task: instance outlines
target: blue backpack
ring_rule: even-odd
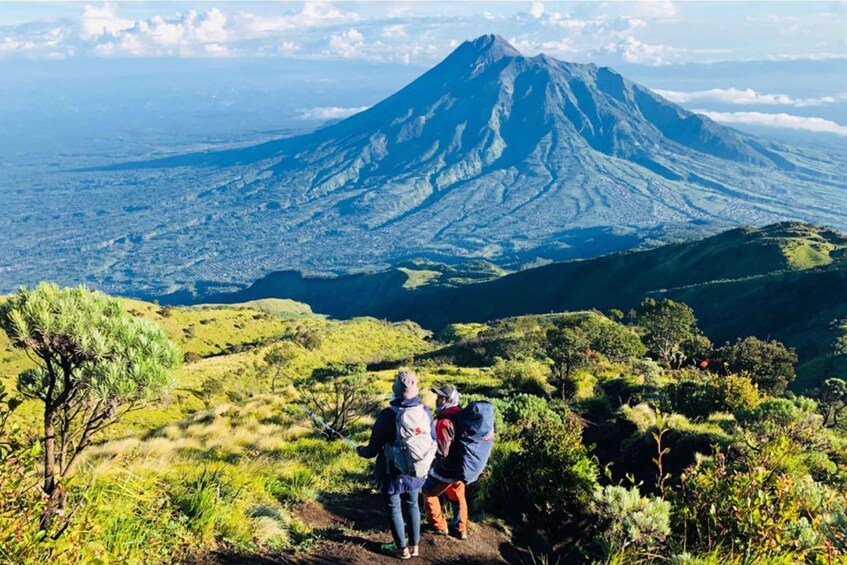
[[[469,484],[475,482],[482,473],[489,459],[494,440],[494,408],[492,404],[486,401],[477,401],[469,404],[451,418],[455,427],[455,436],[446,463],[455,473],[455,478]]]

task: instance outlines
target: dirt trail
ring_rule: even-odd
[[[380,554],[380,544],[390,541],[384,506],[379,495],[368,492],[359,492],[349,495],[336,495],[324,498],[321,502],[309,501],[294,510],[294,515],[317,531],[321,539],[307,551],[275,556],[260,556],[216,554],[198,562],[238,565],[250,563],[260,565],[274,565],[283,563],[302,564],[367,564],[400,563],[398,559]],[[507,534],[491,525],[471,522],[470,537],[464,541],[451,537],[436,536],[423,524],[419,558],[413,558],[411,562],[446,564],[469,564],[474,565],[530,562],[527,555],[512,545]]]

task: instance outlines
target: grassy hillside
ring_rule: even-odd
[[[338,381],[303,380],[333,362],[369,364],[355,395],[385,406],[398,366],[416,370],[423,403],[434,406],[433,384],[451,383],[461,391],[463,403],[487,398],[494,406],[497,438],[487,470],[471,491],[470,539],[463,541],[423,532],[421,559],[445,563],[663,563],[667,554],[685,563],[800,562],[847,556],[843,527],[845,448],[843,429],[825,427],[814,402],[805,398],[769,398],[749,376],[719,374],[691,366],[674,369],[644,358],[642,328],[623,325],[596,311],[572,311],[449,325],[433,339],[418,324],[361,317],[342,321],[284,310],[279,317],[246,308],[163,308],[154,304],[125,300],[126,310],[153,320],[192,352],[175,372],[175,388],[96,436],[66,486],[73,515],[63,535],[34,543],[28,538],[11,553],[0,543],[0,563],[11,554],[15,563],[149,563],[336,562],[369,564],[395,562],[380,554],[380,544],[388,539],[382,501],[372,484],[373,466],[340,441],[328,441],[317,432],[299,404],[310,399],[306,386],[336,394]],[[702,287],[717,297],[733,295],[729,307],[755,313],[759,307],[773,306],[761,323],[780,324],[779,311],[797,321],[791,296],[809,295],[803,306],[810,327],[783,326],[797,332],[811,331],[828,315],[825,306],[847,281],[827,275],[845,273],[834,256],[831,264],[803,271],[786,269],[772,275],[787,296],[769,302],[758,277],[684,287],[660,294],[682,293]],[[0,477],[24,477],[25,482],[0,480],[0,534],[5,541],[37,525],[39,459],[28,443],[0,466]],[[571,348],[576,360],[568,394],[558,383],[564,357],[552,354],[549,330],[559,323],[587,341]],[[37,402],[28,402],[14,414],[32,442],[42,437]],[[271,391],[266,353],[280,347],[294,353]],[[367,442],[375,410],[344,430],[357,445]],[[743,453],[725,475],[717,449]],[[20,356],[0,367],[9,376],[26,364]],[[720,312],[702,305],[704,321],[718,325]],[[264,306],[286,309],[292,306],[273,300]],[[15,512],[23,499],[32,515]],[[221,351],[219,341],[237,345]]]
[[[240,308],[238,304],[216,309],[163,307],[150,303],[123,298],[123,304],[126,311],[153,321],[161,326],[184,354],[194,354],[201,357],[219,354],[234,347],[260,343],[284,331],[286,324],[283,320],[257,309]],[[31,364],[27,357],[19,350],[12,348],[5,333],[0,332],[0,378],[9,379]]]
[[[400,263],[393,269],[375,273],[363,273],[341,277],[307,276],[295,271],[283,271],[273,273],[238,292],[201,297],[202,301],[221,302],[234,306],[241,304],[250,305],[269,297],[290,299],[308,304],[317,312],[330,314],[340,318],[347,318],[359,315],[371,315],[380,304],[401,302],[425,290],[455,288],[470,284],[490,281],[506,275],[507,271],[487,261],[477,260],[451,265],[436,262],[425,259],[415,259]],[[183,295],[162,298],[163,302],[179,301]],[[400,319],[394,316],[388,316],[392,319]]]
[[[145,302],[123,299],[124,308],[131,313],[151,320],[161,326],[185,355],[185,362],[176,370],[174,390],[156,408],[129,415],[123,424],[111,430],[109,435],[118,436],[128,428],[153,428],[165,422],[181,418],[216,402],[242,400],[267,391],[264,357],[268,349],[282,339],[307,342],[302,337],[309,336],[308,347],[297,345],[297,354],[289,370],[289,376],[305,375],[331,362],[360,362],[365,363],[400,362],[432,348],[424,339],[428,334],[414,324],[384,322],[371,318],[336,321],[313,316],[281,317],[240,305],[222,307],[186,308],[163,307]],[[33,364],[23,352],[12,347],[5,333],[0,330],[0,380],[12,391],[17,374]],[[16,420],[30,425],[36,423],[37,407],[35,401],[28,401],[15,414]],[[309,306],[286,301],[256,301],[255,306],[274,309],[295,308],[305,313]]]
[[[847,315],[847,297],[841,292],[846,265],[847,236],[827,228],[795,223],[782,223],[760,228],[739,228],[697,241],[669,245],[652,250],[609,255],[594,259],[552,264],[507,275],[490,281],[459,285],[416,284],[426,276],[412,278],[400,269],[373,274],[311,280],[290,272],[272,275],[230,298],[277,296],[308,301],[316,310],[337,316],[370,315],[388,319],[411,319],[434,331],[455,322],[481,322],[510,316],[595,308],[627,310],[637,306],[648,295],[666,295],[689,303],[695,310],[707,335],[718,343],[752,334],[761,338],[774,337],[797,349],[801,358],[801,377],[796,386],[811,385],[843,365],[830,355],[832,343],[845,332],[838,322]]]
[[[204,309],[215,309],[219,310],[238,309],[254,310],[267,313],[282,318],[289,318],[313,314],[311,307],[307,304],[288,299],[267,298],[242,303],[224,304],[202,304],[195,306],[195,308]]]

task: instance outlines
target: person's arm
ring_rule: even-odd
[[[357,447],[357,452],[359,456],[366,458],[371,458],[375,457],[380,453],[388,439],[389,428],[394,415],[392,409],[384,409],[379,413],[371,431],[371,435],[367,445]]]
[[[443,418],[439,420],[437,430],[437,438],[438,454],[442,457],[446,457],[449,453],[452,442],[455,436],[455,429],[454,424],[450,418]]]

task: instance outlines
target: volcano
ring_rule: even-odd
[[[191,284],[199,279],[244,282],[282,268],[328,273],[373,269],[418,256],[449,261],[481,257],[511,268],[535,260],[558,260],[597,255],[743,225],[761,225],[784,220],[798,220],[847,228],[842,211],[847,203],[847,167],[828,153],[795,148],[749,136],[682,108],[607,67],[564,62],[543,54],[527,58],[500,36],[488,35],[461,44],[443,61],[398,92],[362,112],[311,133],[244,148],[207,152],[111,167],[112,171],[161,169],[165,178],[177,175],[180,193],[136,214],[133,222],[148,221],[124,237],[110,239],[107,248],[116,249],[127,280],[142,274],[154,288]],[[122,282],[112,269],[110,282],[120,290]]]

